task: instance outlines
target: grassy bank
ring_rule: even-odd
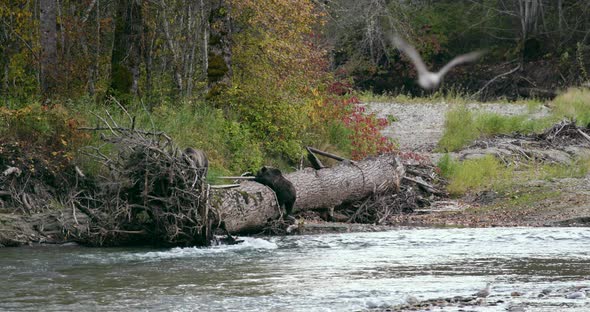
[[[590,91],[582,89],[570,89],[548,104],[551,109],[550,115],[539,119],[532,119],[530,115],[506,116],[493,113],[471,111],[465,105],[460,105],[447,113],[443,136],[439,142],[439,149],[448,152],[460,150],[479,138],[503,134],[519,133],[523,134],[540,133],[556,122],[565,118],[575,120],[579,126],[586,126],[590,120]],[[590,158],[579,158],[568,164],[546,164],[535,161],[531,161],[514,166],[507,166],[491,155],[478,159],[467,160],[460,162],[452,159],[449,154],[445,154],[438,163],[443,176],[449,181],[447,189],[452,195],[457,196],[471,192],[479,192],[487,190],[492,190],[502,193],[510,193],[520,188],[529,181],[536,180],[547,180],[571,177],[575,178],[585,176],[590,169]]]
[[[458,161],[451,158],[449,154],[445,154],[438,163],[442,176],[448,180],[447,189],[452,196],[459,196],[471,192],[479,192],[488,190],[492,190],[505,194],[513,192],[524,185],[529,181],[538,180],[544,180],[549,181],[553,179],[566,178],[577,178],[585,176],[590,170],[590,158],[580,158],[569,164],[546,164],[532,161],[527,163],[523,163],[518,166],[508,167],[492,155],[488,155],[478,159],[473,159],[462,161]]]
[[[519,133],[524,134],[539,133],[556,122],[565,118],[576,120],[578,125],[585,126],[590,123],[590,90],[573,88],[553,99],[548,105],[551,109],[550,116],[535,119],[531,116],[541,103],[534,101],[530,101],[522,103],[528,107],[529,114],[509,116],[493,113],[473,111],[462,105],[466,101],[460,100],[457,106],[446,114],[445,126],[443,136],[438,144],[440,150],[450,152],[458,150],[466,146],[478,138],[504,134]]]

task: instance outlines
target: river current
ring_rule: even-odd
[[[590,287],[590,228],[490,228],[486,229],[401,229],[387,232],[253,238],[248,238],[240,245],[205,248],[176,248],[159,250],[139,248],[86,248],[73,246],[0,249],[0,311],[348,311],[377,310],[402,303],[412,297],[421,300],[471,295],[491,281],[492,289],[488,300],[501,302],[494,306],[474,306],[467,310],[481,311],[590,311],[590,299],[565,299],[568,291]],[[460,306],[436,307],[440,311],[457,311]],[[542,290],[552,290],[551,295],[540,298]],[[517,291],[521,296],[512,296]]]

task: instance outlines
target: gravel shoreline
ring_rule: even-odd
[[[374,112],[379,118],[394,118],[394,122],[382,131],[384,135],[397,141],[401,150],[408,150],[420,152],[430,152],[434,150],[443,133],[445,118],[446,113],[458,105],[450,103],[393,103],[369,102],[361,104],[366,107],[368,112]],[[529,109],[526,104],[496,103],[473,103],[466,106],[473,111],[481,111],[495,113],[508,116],[520,115],[529,113]],[[536,119],[549,115],[549,109],[545,106],[540,106],[530,117]]]

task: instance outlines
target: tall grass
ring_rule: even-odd
[[[465,105],[460,105],[455,108],[447,112],[444,126],[443,135],[438,145],[440,150],[447,151],[455,151],[467,145],[476,139],[482,137],[502,134],[517,133],[528,134],[542,131],[552,124],[552,118],[531,119],[528,115],[505,116],[496,113],[484,112],[472,112]]]
[[[448,192],[452,195],[460,195],[470,191],[476,191],[491,188],[499,182],[507,179],[511,175],[511,170],[505,167],[492,155],[487,155],[482,158],[457,162],[451,159],[448,154],[443,157],[439,163],[442,173],[449,181],[447,188]]]
[[[481,158],[462,161],[458,161],[451,158],[450,154],[446,154],[438,161],[438,166],[441,170],[441,175],[448,180],[447,190],[451,195],[456,196],[462,195],[469,192],[475,192],[492,189],[499,191],[506,191],[527,181],[532,180],[547,180],[559,178],[577,178],[585,176],[590,170],[590,158],[580,158],[569,164],[541,164],[534,162],[522,164],[521,168],[507,167],[492,155],[487,155]]]
[[[555,98],[551,103],[551,107],[553,108],[553,114],[558,118],[564,118],[575,119],[580,126],[587,126],[590,122],[590,89],[572,88]]]
[[[228,173],[228,170],[236,173],[259,168],[263,161],[263,154],[261,148],[261,143],[256,140],[250,129],[231,118],[227,119],[223,112],[203,102],[193,101],[180,102],[176,105],[168,104],[158,105],[150,111],[140,102],[129,103],[125,109],[127,113],[118,105],[112,101],[101,104],[95,104],[91,102],[79,103],[71,103],[69,108],[77,113],[80,118],[92,126],[101,124],[99,116],[106,118],[108,112],[117,123],[122,126],[131,126],[128,114],[135,117],[135,127],[141,129],[163,131],[173,138],[180,148],[191,147],[204,150],[210,159],[211,173],[220,175]],[[98,141],[98,136],[95,136],[94,140]]]

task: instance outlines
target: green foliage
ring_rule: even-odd
[[[533,120],[527,115],[506,116],[494,113],[480,113],[475,118],[475,126],[478,130],[479,136],[489,136],[501,134],[518,133],[526,134],[540,132],[550,125],[550,119],[543,119]]]
[[[386,118],[378,118],[375,113],[371,113],[367,112],[365,106],[361,105],[358,98],[354,95],[351,88],[344,92],[342,91],[352,87],[346,83],[337,82],[328,86],[328,90],[337,94],[332,94],[316,101],[311,116],[311,118],[316,127],[322,128],[326,131],[331,142],[339,147],[344,151],[350,151],[350,158],[357,160],[372,155],[377,155],[393,151],[396,147],[391,140],[383,136],[380,132],[391,122]],[[341,139],[336,138],[341,135]]]
[[[204,102],[183,101],[174,106],[169,103],[164,102],[158,105],[150,112],[139,102],[131,103],[126,109],[131,116],[135,116],[135,127],[141,129],[163,131],[169,135],[181,148],[190,147],[204,150],[208,156],[211,168],[211,173],[219,172],[226,174],[230,172],[237,173],[255,170],[262,166],[262,144],[247,125],[231,118],[227,118],[221,109],[216,109]],[[97,105],[91,101],[70,103],[70,109],[75,110],[78,115],[92,125],[101,123],[95,115],[105,116],[107,110],[117,123],[123,126],[130,126],[129,118],[118,105],[113,102]],[[98,137],[95,136],[94,144],[98,144]]]
[[[31,148],[41,147],[46,149],[51,153],[68,153],[84,141],[88,137],[77,131],[78,121],[72,118],[69,112],[60,106],[48,107],[42,106],[38,104],[33,104],[17,109],[8,109],[0,106],[0,141],[7,142],[17,142],[21,145],[25,145]]]
[[[230,121],[225,124],[226,129],[224,133],[226,155],[225,156],[226,159],[231,159],[229,166],[230,171],[239,172],[249,171],[254,172],[262,166],[263,160],[262,152],[260,147],[261,143],[256,140],[256,138],[248,128],[244,125],[234,121]]]
[[[482,158],[464,161],[460,163],[456,163],[452,160],[446,160],[446,165],[443,161],[440,165],[444,166],[446,171],[446,177],[450,180],[447,189],[451,195],[460,195],[470,191],[474,191],[488,189],[495,185],[497,182],[510,176],[511,170],[506,168],[492,155],[487,155]]]
[[[453,151],[457,150],[471,142],[478,137],[477,129],[474,123],[473,113],[464,105],[461,105],[456,108],[448,111],[446,114],[443,135],[438,144],[439,148],[445,151]]]
[[[460,162],[453,159],[449,154],[445,154],[437,164],[441,171],[441,175],[446,178],[449,182],[447,189],[451,195],[457,196],[470,192],[475,192],[492,189],[502,192],[508,191],[515,186],[520,185],[526,181],[543,179],[546,180],[560,178],[575,178],[584,177],[590,170],[590,158],[584,158],[576,159],[572,164],[541,164],[534,162],[523,164],[518,170],[513,167],[506,167],[496,158],[492,155],[487,155],[481,158],[467,160]]]
[[[495,113],[483,112],[471,112],[466,106],[462,105],[447,112],[444,128],[443,135],[438,145],[441,150],[448,151],[455,151],[467,145],[479,137],[496,135],[501,134],[520,133],[524,134],[540,132],[549,126],[553,120],[552,118],[532,119],[526,115],[506,116]]]
[[[586,176],[590,170],[590,158],[580,158],[575,160],[572,164],[546,164],[542,166],[531,166],[532,175],[536,176],[540,179],[546,179],[544,180],[559,178],[580,178]]]
[[[343,122],[335,120],[328,124],[328,138],[329,142],[335,146],[337,150],[343,154],[349,157],[352,152],[352,144],[351,137],[355,135],[352,129],[346,127],[346,126]]]
[[[227,73],[229,69],[222,56],[210,52],[208,58],[209,61],[207,71],[208,81],[215,82],[223,78],[226,73]]]
[[[451,177],[456,170],[457,170],[458,164],[457,162],[453,160],[449,153],[445,153],[440,159],[437,164],[437,165],[440,170],[441,175],[446,178],[447,178]]]
[[[577,88],[572,88],[555,98],[551,103],[553,109],[553,113],[557,119],[562,118],[576,119],[578,125],[587,126],[590,122],[590,90]]]

